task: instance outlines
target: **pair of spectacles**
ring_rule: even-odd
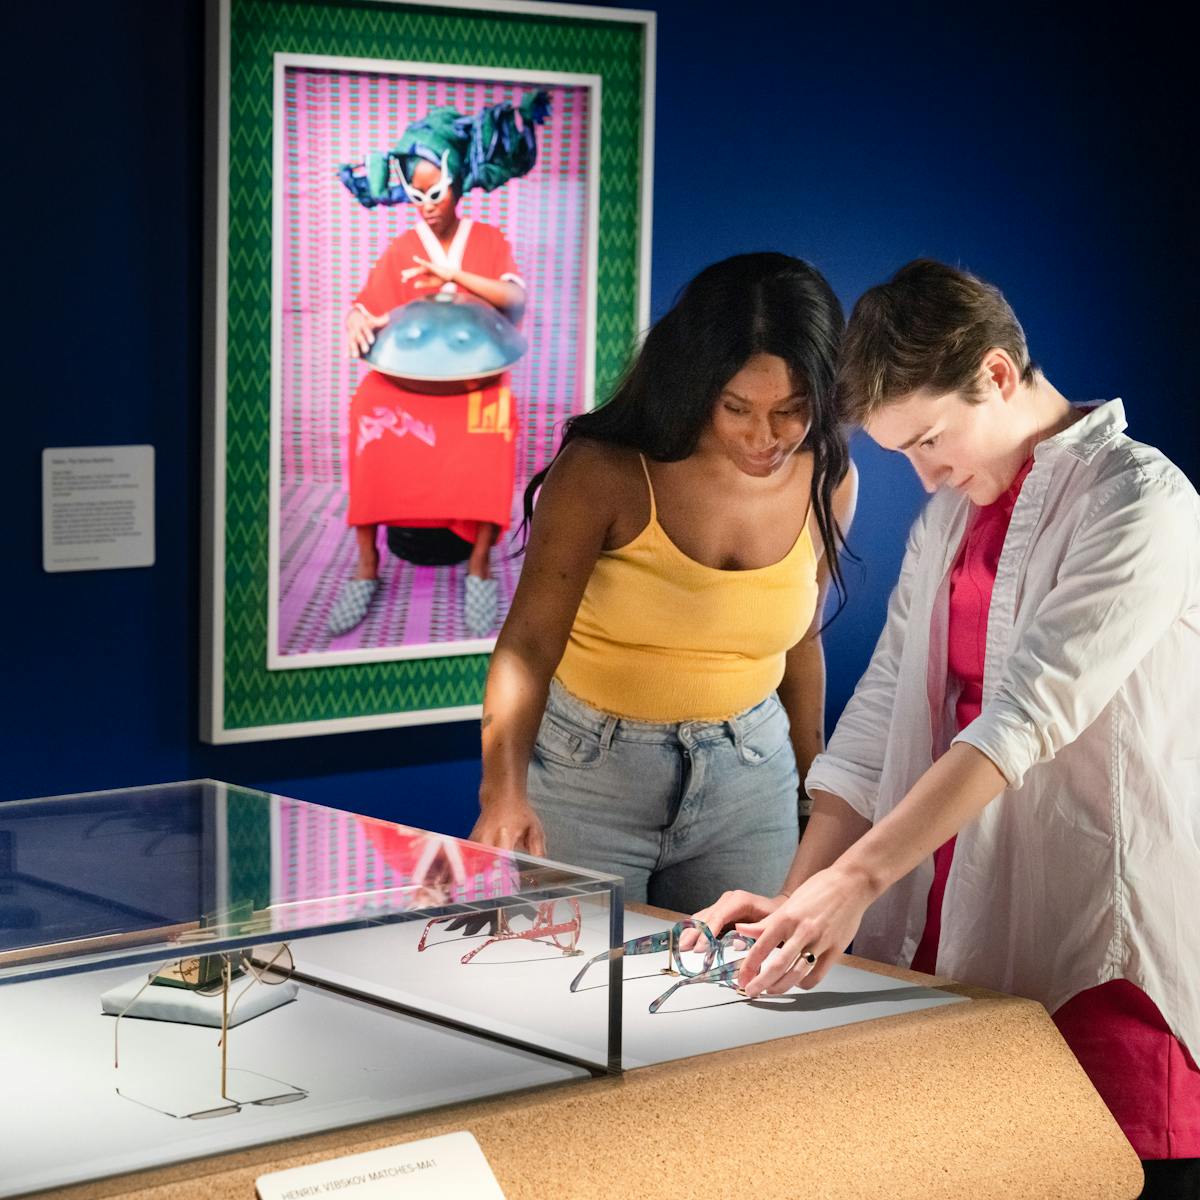
[[[669,952],[669,964],[660,973],[681,976],[680,980],[650,1006],[650,1013],[656,1012],[663,1002],[683,983],[718,981],[708,978],[720,970],[725,969],[727,953],[734,949],[748,949],[755,940],[731,929],[718,939],[704,922],[686,917],[667,930],[629,940],[619,947],[605,951],[589,960],[571,983],[570,992],[577,991],[588,969],[597,963],[611,959],[614,954],[620,957]],[[681,935],[689,929],[699,934],[694,950],[702,956],[698,969],[686,962],[680,946]],[[733,979],[735,971],[726,978]]]
[[[245,1105],[271,1106],[296,1102],[309,1096],[305,1089],[247,1069],[228,1068],[228,1036],[238,1004],[255,985],[276,986],[287,981],[296,968],[289,944],[283,942],[266,961],[259,960],[249,951],[219,954],[222,1004],[221,1034],[218,1044],[221,1049],[220,1096],[231,1103],[189,1113],[172,1113],[114,1088],[123,1099],[177,1119],[200,1120],[235,1114]],[[279,1084],[288,1091],[248,1101],[240,1101],[229,1095],[229,1079],[231,1075],[238,1077],[253,1076]],[[143,994],[167,969],[188,970],[178,963],[168,963],[151,974],[117,1016],[114,1025],[114,1069],[119,1070],[119,1044],[120,1022]],[[253,977],[229,1004],[229,991],[233,976],[243,970]]]
[[[403,165],[400,165],[399,180],[409,201],[413,204],[419,206],[426,203],[437,204],[449,193],[453,185],[453,179],[448,170],[448,161],[449,151],[445,150],[442,155],[440,165],[440,178],[425,192],[412,185],[404,175]]]
[[[117,1094],[128,1101],[174,1119],[195,1120],[206,1120],[237,1114],[246,1106],[273,1107],[297,1102],[307,1098],[309,1093],[303,1088],[254,1071],[232,1068],[227,1071],[235,1089],[245,1076],[253,1076],[277,1085],[288,1090],[251,1100],[231,1100],[226,1104],[187,1113],[176,1113],[163,1109],[116,1089]]]
[[[565,956],[576,956],[583,952],[577,948],[581,929],[581,914],[577,899],[543,901],[534,905],[520,905],[505,909],[492,910],[487,913],[455,914],[433,918],[426,925],[417,947],[418,952],[426,950],[431,931],[438,925],[446,924],[448,931],[457,931],[462,936],[475,936],[485,925],[490,933],[486,940],[463,955],[460,961],[466,965],[485,949],[499,942],[521,940],[553,944]]]
[[[149,973],[146,980],[116,1017],[114,1028],[114,1068],[119,1067],[119,1044],[120,1022],[151,985],[175,985],[175,980],[185,981],[190,989],[205,994],[224,993],[225,1004],[220,1045],[224,1043],[229,1025],[239,1002],[254,983],[274,986],[286,982],[294,972],[295,966],[289,943],[280,945],[269,960],[263,962],[254,958],[251,952],[247,951],[174,960]],[[235,996],[232,1007],[227,1004],[229,984],[244,972],[252,976],[251,982]],[[205,978],[215,979],[218,985],[212,989],[206,984],[196,985]],[[214,970],[211,959],[218,960]]]

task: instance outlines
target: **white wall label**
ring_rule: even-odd
[[[468,1130],[263,1175],[255,1182],[259,1200],[296,1200],[335,1195],[353,1200],[382,1200],[386,1197],[407,1200],[504,1200],[503,1194],[475,1137]]]
[[[44,448],[42,459],[43,503],[43,565],[46,572],[72,571],[151,566],[155,560],[154,497],[154,447],[150,445]]]

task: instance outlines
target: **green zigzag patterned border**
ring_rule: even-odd
[[[318,3],[230,0],[230,47],[227,433],[226,438],[224,728],[230,730],[466,706],[480,703],[488,656],[463,655],[303,670],[266,670],[270,422],[271,208],[273,53],[288,52],[594,74],[602,76],[601,183],[597,294],[596,381],[614,380],[637,333],[644,25],[639,23],[332,0]]]

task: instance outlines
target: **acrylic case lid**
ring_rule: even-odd
[[[0,803],[0,984],[97,969],[122,963],[158,962],[184,952],[212,953],[285,938],[290,941],[320,934],[459,913],[490,912],[507,904],[586,896],[619,887],[619,879],[389,822],[209,780]]]

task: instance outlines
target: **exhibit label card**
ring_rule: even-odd
[[[260,1200],[305,1200],[334,1194],[354,1200],[374,1200],[386,1197],[402,1197],[406,1200],[504,1200],[503,1194],[475,1137],[467,1130],[263,1175],[255,1183]]]
[[[52,448],[43,449],[43,565],[46,572],[56,572],[152,566],[155,559],[154,496],[154,447],[149,445]]]

